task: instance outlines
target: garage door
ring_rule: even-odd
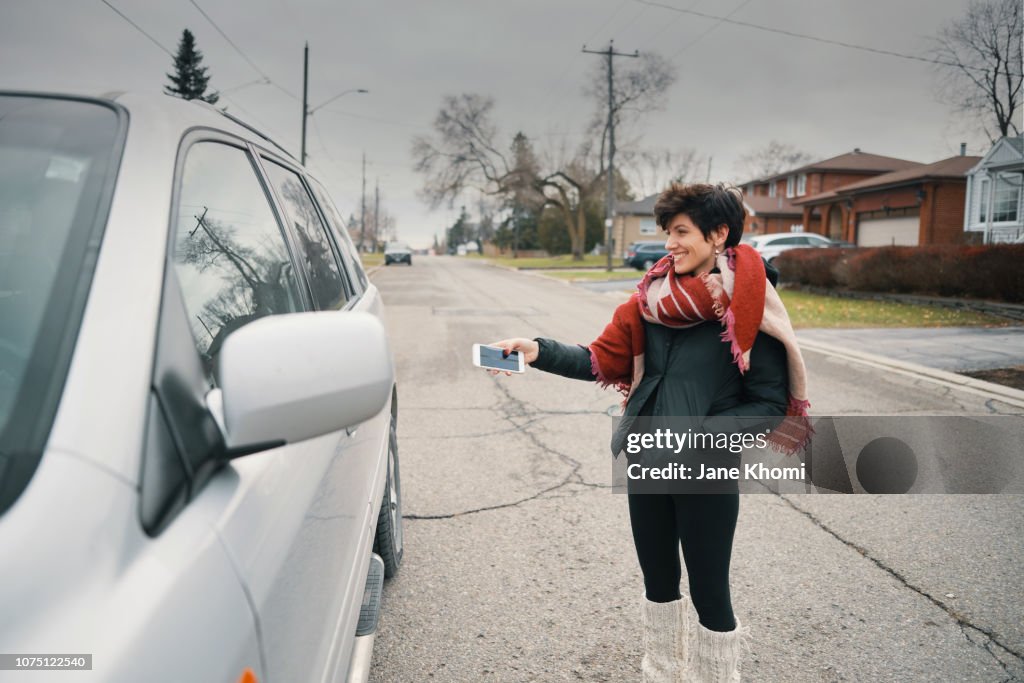
[[[858,224],[857,241],[858,246],[887,246],[891,245],[906,246],[918,246],[919,216],[911,217],[887,218],[862,220]]]

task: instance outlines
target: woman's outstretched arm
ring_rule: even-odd
[[[595,377],[592,371],[589,348],[577,345],[567,345],[552,339],[542,338],[532,339],[514,338],[491,343],[490,345],[510,351],[519,351],[524,354],[524,361],[533,368],[575,379],[594,381]],[[500,372],[492,370],[491,375]]]

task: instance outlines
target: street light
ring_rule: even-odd
[[[368,89],[352,89],[346,90],[336,95],[317,106],[313,108],[308,108],[304,99],[304,110],[302,128],[301,163],[305,166],[306,158],[306,123],[308,117],[318,110],[337,99],[347,94],[354,93],[369,93]]]
[[[360,93],[364,94],[369,93],[369,90],[360,88],[358,89],[348,89],[336,95],[317,106],[309,110],[309,114],[313,113],[317,110],[323,107],[337,99],[347,94],[354,93]]]
[[[306,137],[307,119],[312,113],[346,94],[355,93],[368,93],[369,91],[361,88],[345,90],[315,107],[311,109],[308,106],[308,58],[309,50],[307,42],[304,52],[304,77],[302,109],[303,107],[302,124],[301,147],[301,163],[305,166],[306,158]]]

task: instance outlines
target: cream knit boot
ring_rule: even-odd
[[[642,609],[644,652],[642,663],[643,683],[681,683],[687,680],[686,673],[687,651],[689,639],[690,605],[689,596],[684,596],[678,600],[666,603],[657,603],[648,601],[645,594],[642,599]]]
[[[749,627],[742,627],[737,618],[735,630],[727,632],[712,631],[697,623],[695,625],[695,635],[690,654],[690,669],[696,683],[737,683],[741,681],[739,667],[741,651],[749,636]]]

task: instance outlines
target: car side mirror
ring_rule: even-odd
[[[227,338],[219,355],[218,388],[207,396],[208,407],[220,426],[229,453],[237,455],[304,440],[354,426],[376,415],[387,405],[394,381],[393,361],[384,326],[374,315],[358,312],[318,312],[267,316],[242,327]]]

